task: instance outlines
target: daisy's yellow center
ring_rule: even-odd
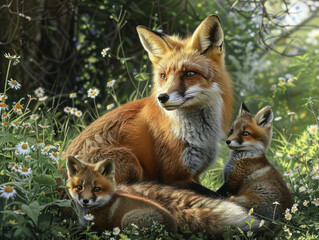
[[[319,204],[319,199],[316,199],[314,202],[317,204]]]
[[[295,155],[293,153],[289,153],[289,157],[290,155],[291,157]]]
[[[43,141],[43,139],[37,139],[37,143],[42,143]]]
[[[12,162],[10,164],[11,167],[15,166],[15,164],[16,163]]]
[[[289,170],[285,172],[287,173],[285,174],[288,174],[292,172]]]
[[[314,128],[313,126],[311,129],[310,127],[310,132],[315,132],[316,130],[315,126]]]
[[[18,167],[20,166],[16,165],[13,167],[17,170],[20,168]]]
[[[58,157],[58,153],[57,152],[53,152],[53,156],[56,157]]]
[[[24,212],[20,209],[18,209],[17,212],[22,213]]]
[[[16,125],[19,125],[19,122],[15,122],[12,124]]]
[[[1,116],[4,118],[8,116],[8,115],[9,114],[5,113]]]
[[[23,106],[19,103],[18,103],[14,106],[18,109],[21,109],[22,107]]]
[[[4,189],[4,190],[6,193],[10,193],[13,192],[13,188],[10,186],[6,186]]]
[[[22,149],[26,150],[28,148],[28,144],[25,143],[21,145]]]
[[[319,36],[319,32],[314,34],[313,33],[313,38],[318,38]]]
[[[108,83],[110,86],[113,82],[114,81],[109,81]]]
[[[30,125],[27,123],[25,123],[24,126],[27,127]]]
[[[273,89],[277,86],[274,85],[272,85],[271,88]]]
[[[11,80],[11,84],[16,85],[19,83],[15,80]]]
[[[29,156],[27,156],[26,159],[29,160],[32,158]]]
[[[72,98],[74,95],[75,97],[75,93],[71,93]]]
[[[4,107],[8,106],[3,102],[1,102],[0,105],[0,107],[4,108]]]
[[[45,148],[44,147],[43,152],[47,152],[48,150],[48,148]]]
[[[92,94],[93,96],[97,93],[96,92],[95,90],[92,90]]]
[[[23,172],[28,172],[28,168],[24,167],[22,169]]]
[[[4,122],[5,127],[6,126],[9,126],[10,124],[10,122]]]

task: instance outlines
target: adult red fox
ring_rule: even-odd
[[[116,173],[115,178],[117,183],[139,180],[157,180],[163,183],[172,183],[187,186],[191,183],[199,183],[199,175],[212,164],[218,154],[218,142],[222,136],[222,129],[226,127],[231,115],[233,99],[231,80],[225,69],[224,60],[224,37],[220,20],[216,15],[211,15],[204,20],[190,37],[183,39],[176,36],[170,36],[150,30],[142,26],[137,27],[139,37],[153,64],[153,80],[154,84],[151,96],[138,100],[130,102],[102,116],[86,128],[70,145],[64,155],[64,159],[71,155],[90,163],[95,163],[107,159],[114,160],[116,168],[123,170]]]
[[[112,160],[108,160],[101,161],[95,164],[90,164],[81,162],[71,156],[67,160],[67,167],[69,192],[71,197],[74,201],[77,209],[80,224],[85,228],[90,220],[94,222],[93,229],[100,232],[118,227],[123,228],[131,227],[132,222],[141,228],[146,227],[150,228],[155,221],[164,225],[166,230],[170,232],[177,232],[177,227],[176,220],[168,211],[158,204],[152,201],[142,197],[115,190],[114,185],[114,169]]]
[[[259,111],[256,115],[250,113],[243,103],[238,116],[233,123],[226,142],[231,151],[230,157],[224,168],[224,183],[217,193],[224,195],[232,195],[230,200],[248,209],[253,208],[256,213],[268,218],[278,218],[286,209],[291,207],[293,202],[291,194],[287,186],[279,172],[273,167],[266,157],[266,152],[272,137],[272,129],[273,113],[270,106],[265,107]],[[279,202],[278,206],[273,205],[274,202]]]

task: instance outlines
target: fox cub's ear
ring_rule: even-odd
[[[137,26],[137,31],[141,42],[144,48],[148,53],[150,60],[154,63],[158,63],[162,56],[172,49],[173,41],[170,37],[164,34],[157,32],[151,30],[143,26]]]
[[[67,165],[66,163],[67,169],[68,177],[72,177],[77,174],[80,170],[84,168],[84,165],[78,160],[74,157],[73,156],[69,156],[67,160]]]
[[[238,116],[239,115],[249,112],[247,113],[251,113],[250,112],[245,104],[246,103],[242,103],[240,108]]]
[[[109,175],[113,175],[114,171],[114,164],[112,160],[108,159],[105,160],[100,162],[99,162],[96,164],[95,169],[96,171],[101,173],[103,176],[107,178],[111,176]]]
[[[258,125],[263,126],[265,126],[267,124],[272,123],[273,119],[273,112],[270,106],[265,106],[267,107],[262,108],[254,117]]]
[[[224,34],[222,28],[221,22],[218,16],[216,15],[211,15],[207,17],[206,17],[203,21],[197,28],[193,34],[192,36],[191,43],[193,47],[193,48],[197,49],[203,54],[208,54],[212,52],[216,53],[222,53],[224,48],[223,44],[224,38]]]

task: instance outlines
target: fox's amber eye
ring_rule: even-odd
[[[241,134],[244,136],[247,136],[251,134],[247,131],[245,131]]]
[[[161,79],[164,80],[166,79],[166,74],[165,73],[161,73]]]
[[[94,187],[93,191],[95,192],[99,192],[101,189],[98,187]]]
[[[232,128],[229,132],[229,134],[233,134],[233,130]]]
[[[82,186],[80,185],[79,184],[76,188],[79,190],[82,190]]]
[[[187,71],[185,75],[187,76],[185,77],[190,77],[196,74],[196,72],[194,71]]]

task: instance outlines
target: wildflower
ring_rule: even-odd
[[[58,161],[59,159],[59,152],[52,152],[50,153],[49,154],[50,158],[55,161]]]
[[[1,124],[6,127],[12,126],[11,125],[11,123],[7,121],[6,121]]]
[[[294,115],[296,113],[294,112],[288,112],[288,114],[287,112],[288,116]]]
[[[32,173],[32,172],[31,168],[23,167],[20,169],[19,168],[19,173],[22,175],[26,176],[30,176]]]
[[[277,85],[275,84],[273,84],[270,89],[273,91],[277,88]]]
[[[272,203],[275,205],[280,205],[280,203],[276,201]]]
[[[64,108],[64,112],[66,113],[70,113],[72,108],[67,106],[67,107]]]
[[[315,134],[316,133],[318,129],[318,125],[310,125],[308,130],[311,135]]]
[[[4,186],[0,187],[0,193],[1,193],[0,197],[7,198],[7,199],[12,198],[14,198],[17,193],[15,189],[12,187],[8,185],[9,186]]]
[[[118,235],[120,232],[120,228],[119,227],[115,227],[114,229],[113,227],[113,235]]]
[[[12,170],[14,170],[14,168],[16,164],[15,162],[11,162],[8,164],[8,168]]]
[[[117,80],[112,80],[108,82],[107,83],[107,87],[112,88],[114,85],[116,81]]]
[[[12,89],[16,89],[17,90],[21,88],[21,84],[17,81],[12,79],[11,77],[9,81],[8,79],[8,83],[9,85]]]
[[[284,155],[282,153],[276,152],[275,155],[279,157],[282,157]]]
[[[32,159],[30,155],[26,155],[28,156],[25,156],[25,159],[29,161],[33,160]]]
[[[251,237],[253,234],[253,232],[251,231],[247,231],[247,237]]]
[[[286,208],[285,213],[286,214],[290,213],[290,209],[288,208]]]
[[[29,123],[23,123],[23,126],[26,128],[30,128],[31,126],[31,124]]]
[[[14,172],[18,172],[20,168],[19,164],[15,164],[12,168],[11,170],[16,171]]]
[[[10,53],[6,53],[5,52],[4,57],[10,60],[11,61],[13,61],[13,65],[17,65],[19,62],[20,56],[16,56],[16,55],[11,56]]]
[[[318,45],[319,43],[319,29],[315,29],[311,31],[307,34],[307,37],[306,42],[309,44],[314,45]]]
[[[9,109],[8,108],[8,105],[6,103],[2,102],[0,102],[0,111],[5,110]]]
[[[12,122],[11,125],[12,126],[17,129],[18,129],[19,125],[20,127],[20,122],[14,121],[16,122]]]
[[[287,157],[291,159],[292,158],[296,155],[292,152],[289,152],[287,155]]]
[[[94,215],[90,214],[86,214],[84,217],[84,219],[88,221],[92,221],[94,219]]]
[[[99,92],[100,91],[96,88],[92,89],[91,87],[88,91],[88,97],[92,98],[96,98],[94,97],[98,96]]]
[[[293,173],[293,171],[289,170],[287,170],[284,174],[284,176],[291,176]]]
[[[30,148],[28,143],[27,142],[23,142],[23,141],[19,143],[16,147],[22,155],[29,154],[30,152]]]
[[[306,200],[304,200],[303,205],[303,206],[308,207],[308,203],[310,203]]]
[[[23,107],[20,103],[16,103],[13,108],[13,111],[17,113],[18,114],[22,114],[22,111]]]
[[[49,128],[51,126],[49,125],[45,125],[39,124],[37,125],[43,129]]]
[[[297,205],[298,207],[298,204],[294,204],[291,209],[292,214],[293,213],[296,213],[298,210]]]
[[[20,209],[16,210],[13,212],[19,215],[25,215],[25,212],[24,212]]]
[[[282,117],[278,116],[279,117],[274,118],[274,121],[278,121],[282,120]]]
[[[263,226],[265,221],[263,220],[261,220],[261,221],[258,227],[259,227],[259,228]]]
[[[37,88],[34,92],[34,93],[36,96],[36,97],[40,98],[44,97],[45,92],[43,88],[41,87]]]
[[[77,108],[71,108],[70,113],[73,115],[75,115],[78,110]]]
[[[294,167],[294,171],[296,171],[300,170],[301,166],[302,165],[297,165]]]
[[[248,215],[251,215],[253,213],[254,209],[252,208],[251,208],[248,213]]]
[[[4,101],[8,98],[7,95],[1,94],[0,97],[0,101]]]
[[[292,219],[292,215],[290,213],[286,213],[285,215],[285,219],[289,221],[290,220]]]
[[[70,93],[69,97],[72,98],[76,98],[77,96],[77,94],[75,93]]]
[[[46,148],[42,149],[41,153],[44,155],[47,155],[50,149],[48,147],[44,147]]]
[[[82,112],[78,110],[77,112],[76,110],[75,116],[80,117],[82,116]]]
[[[102,48],[101,54],[104,58],[105,57],[110,49],[111,48],[104,48],[103,50]]]
[[[4,113],[1,115],[2,119],[5,119],[9,117],[9,114],[8,113]]]
[[[134,228],[138,228],[138,226],[133,223],[130,225]]]
[[[286,81],[286,79],[282,77],[278,78],[278,84],[279,86],[283,85]]]
[[[314,206],[319,206],[319,198],[315,198],[317,199],[314,199],[314,201],[311,201],[316,205]]]
[[[114,106],[114,103],[107,105],[107,110],[112,110],[110,109],[114,108],[115,104]]]
[[[30,114],[30,119],[35,121],[39,119],[39,116],[36,114],[32,114],[31,116]]]
[[[299,192],[303,192],[306,191],[306,187],[305,186],[301,186],[299,189]]]

